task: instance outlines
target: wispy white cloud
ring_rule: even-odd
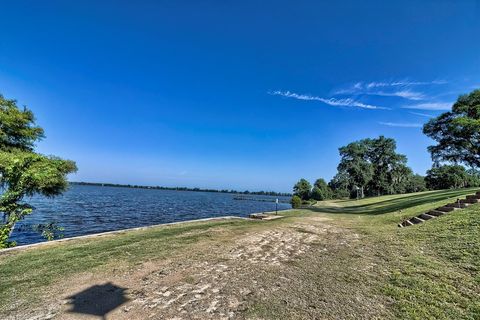
[[[402,123],[384,122],[379,122],[379,124],[391,127],[395,127],[412,128],[419,128],[423,126],[422,124],[416,123]]]
[[[399,97],[410,100],[422,100],[426,99],[426,95],[422,92],[414,91],[409,87],[425,85],[424,86],[445,84],[448,82],[444,80],[424,81],[417,81],[401,80],[399,81],[371,82],[358,82],[349,87],[335,91],[334,94],[344,95],[347,94],[360,94],[371,95],[386,96]]]
[[[408,112],[411,114],[419,116],[431,118],[435,117],[436,116],[428,114],[416,112]]]
[[[444,80],[424,81],[415,81],[401,80],[401,81],[379,82],[373,82],[367,83],[366,82],[365,87],[369,89],[373,88],[384,87],[396,87],[400,86],[404,87],[408,86],[429,85],[437,85],[444,84],[448,83],[448,82]]]
[[[383,96],[387,96],[400,97],[405,99],[412,100],[416,101],[425,99],[425,95],[424,93],[408,90],[399,90],[401,91],[396,91],[390,92],[380,91],[366,92],[366,94],[373,95]]]
[[[431,102],[429,103],[423,103],[412,105],[403,106],[402,108],[410,109],[425,110],[439,110],[437,111],[444,110],[450,110],[453,104],[452,102]]]
[[[293,92],[287,91],[273,91],[268,93],[272,95],[277,95],[289,98],[292,98],[300,100],[311,101],[318,101],[332,106],[355,107],[367,109],[389,109],[384,107],[374,105],[366,104],[357,100],[350,98],[337,99],[335,98],[326,98],[315,96],[303,94],[298,94]]]
[[[387,108],[363,103],[350,98],[341,99],[329,98],[330,99],[325,99],[319,100],[329,105],[334,106],[359,107],[359,108],[372,109],[389,109]]]
[[[358,82],[353,85],[353,89],[360,90],[363,88],[363,84],[362,82]]]
[[[316,96],[301,94],[294,93],[289,91],[274,91],[268,93],[272,95],[277,95],[285,97],[292,98],[300,100],[313,101],[322,101],[322,103],[324,99]]]

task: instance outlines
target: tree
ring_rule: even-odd
[[[328,184],[333,193],[332,197],[336,199],[339,199],[346,198],[350,197],[352,187],[351,187],[349,178],[348,173],[344,172],[338,172],[331,180]]]
[[[376,196],[386,194],[405,193],[407,181],[413,174],[411,170],[406,164],[407,160],[406,156],[396,152],[396,143],[394,139],[379,136],[378,138],[372,139],[365,139],[353,142],[339,149],[341,158],[338,168],[338,174],[342,179],[342,184],[349,186],[350,191],[359,190],[352,193],[354,197],[358,196],[357,191],[362,198],[364,194]],[[334,190],[338,188],[333,187]],[[348,183],[343,181],[349,181]]]
[[[9,100],[0,95],[0,182],[3,192],[0,197],[0,211],[3,215],[3,220],[0,224],[0,248],[16,245],[8,240],[16,223],[32,212],[34,208],[23,201],[26,196],[31,196],[35,194],[40,194],[48,197],[52,197],[61,194],[68,186],[66,175],[77,170],[74,162],[51,156],[46,156],[33,152],[35,142],[44,137],[43,129],[35,125],[35,119],[33,113],[26,108],[22,110],[17,107],[15,100]]]
[[[402,194],[408,192],[407,189],[409,183],[414,176],[413,171],[409,167],[404,164],[395,164],[389,173],[390,180],[390,185],[387,189],[387,194]]]
[[[0,151],[33,151],[34,143],[44,137],[44,132],[42,128],[35,125],[35,120],[33,112],[24,107],[22,110],[17,107],[15,100],[11,100],[5,99],[0,93]]]
[[[480,90],[475,90],[469,94],[460,96],[453,106],[451,111],[442,114],[436,118],[432,119],[424,125],[423,130],[424,134],[436,141],[438,145],[429,146],[428,149],[432,156],[432,160],[437,164],[441,162],[463,163],[474,168],[480,168]]]
[[[426,191],[427,189],[425,178],[420,175],[416,174],[411,176],[406,184],[406,190],[404,190],[408,193]]]
[[[467,187],[479,187],[480,185],[480,171],[473,169],[469,169],[467,170],[468,178],[468,183]]]
[[[318,178],[314,184],[311,194],[311,197],[316,200],[321,201],[332,198],[332,191],[325,181],[325,180],[320,178],[319,180]]]
[[[453,188],[455,189],[460,188],[467,187],[471,177],[469,175],[464,167],[459,165],[444,165],[446,166],[435,167],[427,171],[427,174],[425,178],[426,184],[429,189],[449,189]]]
[[[365,144],[367,149],[367,159],[372,164],[374,177],[376,177],[369,182],[369,190],[372,195],[378,195],[400,193],[404,192],[405,183],[412,172],[406,165],[407,159],[405,155],[399,154],[396,151],[396,141],[391,138],[387,138],[383,136],[380,136],[376,139],[366,139],[359,141]]]
[[[293,189],[294,195],[296,195],[302,199],[303,200],[308,200],[310,197],[310,195],[312,187],[310,183],[306,180],[302,178],[294,185]]]
[[[360,188],[360,197],[364,197],[364,188],[371,180],[373,176],[373,169],[372,165],[367,158],[367,145],[361,141],[357,141],[351,143],[346,146],[339,148],[339,151],[341,158],[338,168],[338,172],[343,172],[349,176],[350,184],[352,188],[356,187]]]

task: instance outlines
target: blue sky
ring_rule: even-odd
[[[38,151],[75,160],[80,170],[70,180],[138,184],[289,191],[293,183],[301,177],[313,180],[318,177],[329,179],[335,174],[338,161],[338,147],[359,139],[381,135],[396,138],[399,152],[406,154],[414,171],[423,174],[432,165],[426,147],[432,142],[421,133],[421,125],[450,106],[458,95],[480,87],[480,5],[478,1],[338,1],[334,3],[313,1],[17,1],[3,2],[0,24],[0,93],[32,108],[48,137],[38,145]]]

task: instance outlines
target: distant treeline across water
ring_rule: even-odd
[[[70,184],[75,185],[101,186],[110,187],[121,187],[125,188],[146,189],[168,190],[175,191],[182,191],[205,192],[223,193],[238,194],[265,195],[270,196],[291,196],[291,193],[283,193],[271,191],[245,191],[229,190],[225,189],[221,190],[213,189],[191,188],[185,187],[175,187],[153,186],[148,186],[125,184],[99,183],[86,182],[70,182]]]

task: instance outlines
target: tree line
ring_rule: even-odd
[[[305,179],[300,179],[293,187],[292,207],[297,207],[310,201],[345,198],[362,198],[366,196],[377,196],[391,194],[397,194],[429,190],[470,187],[480,187],[480,174],[478,170],[480,166],[480,90],[475,90],[469,94],[460,96],[453,106],[451,111],[442,114],[426,123],[423,128],[423,133],[434,140],[438,144],[428,147],[433,163],[431,169],[427,171],[426,176],[415,174],[407,165],[407,157],[396,152],[396,140],[382,136],[355,141],[339,148],[340,162],[337,167],[337,173],[328,184],[322,179],[317,179],[313,185]]]
[[[71,185],[86,185],[90,186],[113,187],[131,188],[138,189],[149,189],[158,190],[181,191],[203,192],[220,193],[238,194],[253,195],[278,196],[283,196],[287,197],[293,195],[290,193],[284,193],[272,191],[251,191],[247,190],[243,191],[239,191],[231,189],[220,189],[222,190],[214,189],[199,188],[197,187],[193,188],[183,187],[176,187],[154,186],[149,186],[126,184],[103,183],[83,182],[70,182]]]

